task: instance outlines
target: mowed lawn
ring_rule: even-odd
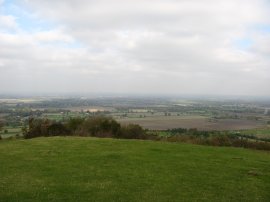
[[[28,140],[8,140],[0,141],[0,201],[96,201],[121,201],[125,202],[140,201],[154,202],[162,201],[166,202],[181,201],[270,201],[270,153],[245,149],[214,147],[174,143],[147,141],[69,137],[54,137],[52,138],[39,138]]]

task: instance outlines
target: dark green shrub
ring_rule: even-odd
[[[224,135],[217,135],[210,137],[210,138],[208,142],[210,145],[215,146],[230,146],[232,145],[231,140],[228,136]]]
[[[168,129],[167,131],[173,134],[182,134],[187,132],[187,129],[183,128],[176,128],[172,129]]]
[[[142,127],[136,124],[128,124],[130,125],[123,126],[121,127],[121,131],[118,137],[120,138],[133,139],[147,139],[146,133],[145,132]]]
[[[55,136],[66,135],[70,134],[70,131],[61,123],[51,121],[47,119],[38,119],[30,118],[28,124],[28,130],[27,127],[23,127],[22,130],[23,134],[26,139],[31,138],[43,136]]]
[[[66,124],[67,128],[73,133],[77,131],[83,123],[84,122],[84,118],[76,117],[74,118],[70,118]]]
[[[4,123],[1,119],[0,122],[0,132],[4,126]]]
[[[48,132],[47,130],[50,124],[50,121],[47,119],[38,119],[30,118],[28,122],[28,129],[24,134],[24,136],[26,139],[31,138],[43,136],[47,136]]]
[[[121,127],[120,124],[113,119],[108,117],[104,117],[100,116],[101,117],[92,117],[85,120],[82,124],[80,128],[79,134],[84,136],[88,136],[107,137],[116,137],[120,131]]]
[[[58,136],[69,135],[70,133],[70,131],[61,123],[60,123],[54,122],[56,123],[52,123],[48,126],[47,131],[47,135],[50,136]]]

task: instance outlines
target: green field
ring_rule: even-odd
[[[7,138],[13,136],[20,135],[22,134],[21,127],[4,127],[2,131],[0,131],[0,134],[2,138]],[[5,130],[7,130],[6,134],[5,131]]]
[[[203,146],[173,143],[145,141],[87,138],[73,137],[56,137],[52,138],[39,138],[28,140],[4,140],[0,142],[0,201],[134,201],[265,201],[270,201],[270,153],[243,149]]]
[[[253,135],[259,138],[270,138],[270,127],[268,126],[269,127],[255,129],[245,130],[241,130],[240,133],[243,134],[249,135]]]

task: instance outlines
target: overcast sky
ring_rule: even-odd
[[[172,94],[179,95],[183,94],[240,95],[270,95],[270,0],[264,0],[45,0],[0,0],[0,93],[123,93],[146,94]]]

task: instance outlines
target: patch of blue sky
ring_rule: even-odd
[[[256,25],[255,28],[257,31],[265,33],[270,33],[270,24],[262,24],[260,25]]]
[[[22,32],[35,33],[45,31],[49,31],[55,29],[57,29],[57,24],[52,22],[51,21],[42,19],[36,15],[27,8],[25,8],[21,2],[17,0],[5,0],[3,4],[1,5],[0,12],[5,15],[9,15],[15,17],[16,22]],[[40,44],[47,45],[52,45],[65,48],[83,48],[83,46],[80,42],[76,41],[68,42],[59,41],[56,41],[52,42],[43,42]],[[5,32],[7,32],[11,34],[16,34],[16,30],[5,30]]]
[[[49,21],[46,21],[39,18],[32,12],[17,1],[15,0],[5,0],[1,7],[1,12],[5,15],[10,15],[15,17],[16,21],[16,22],[21,30],[28,32],[39,31],[49,30],[56,26],[55,24]]]
[[[233,43],[238,49],[245,50],[249,48],[253,45],[254,42],[253,41],[251,38],[245,37],[247,38],[242,38],[234,40]]]
[[[44,46],[48,45],[51,46],[64,48],[67,49],[76,49],[85,48],[85,46],[83,46],[83,44],[77,41],[68,42],[60,41],[53,41],[51,42],[40,42],[41,45],[46,45]]]

